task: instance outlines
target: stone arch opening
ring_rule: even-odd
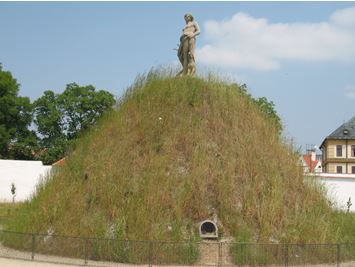
[[[200,235],[201,238],[205,239],[218,238],[218,230],[217,226],[215,222],[210,220],[205,220],[200,223],[199,231]]]

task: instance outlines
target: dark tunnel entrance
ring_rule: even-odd
[[[204,239],[211,238],[217,238],[218,236],[218,230],[217,226],[214,221],[208,220],[206,220],[200,223],[200,228],[199,230],[201,239],[202,238],[206,238]]]

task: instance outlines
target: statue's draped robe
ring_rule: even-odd
[[[185,35],[182,35],[180,39],[180,45],[178,51],[178,57],[183,67],[182,74],[188,74],[188,71],[189,65],[195,67],[195,42],[196,42],[195,38],[190,38]]]

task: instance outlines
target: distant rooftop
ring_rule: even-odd
[[[318,161],[319,160],[312,160],[312,155],[308,154],[304,155],[303,154],[303,159],[308,168],[309,168],[310,172],[314,172],[316,165],[317,167]]]
[[[325,138],[321,145],[321,147],[322,147],[326,139],[342,139],[344,140],[355,139],[355,116],[350,119],[350,120],[343,124],[328,136]]]
[[[63,166],[65,162],[65,157],[53,163],[52,166],[57,166],[55,167],[59,166]]]

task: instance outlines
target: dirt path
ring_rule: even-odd
[[[109,267],[127,267],[125,266],[134,267],[146,267],[149,265],[138,265],[128,264],[113,262],[89,261],[85,263],[84,259],[71,258],[56,256],[40,254],[34,254],[34,260],[32,261],[32,252],[26,252],[20,251],[5,247],[0,243],[0,259],[5,262],[9,264],[13,261],[17,262],[21,262],[22,265],[13,265],[16,266],[36,266],[37,263],[49,264],[48,266],[58,266],[58,264],[66,266],[81,266],[86,265],[86,266]],[[0,261],[0,267],[4,267],[3,266]],[[48,267],[45,264],[44,267]],[[42,266],[41,264],[37,266]]]
[[[199,247],[200,257],[196,264],[196,265],[207,266],[205,265],[214,266],[222,265],[229,266],[233,265],[232,260],[232,259],[229,252],[230,248],[228,243],[223,243],[223,247],[218,245],[221,244],[214,241],[208,242],[210,241],[204,241],[199,244]],[[219,261],[219,258],[221,262],[217,262]]]
[[[56,263],[50,263],[34,262],[29,261],[12,259],[2,258],[0,256],[0,266],[3,267],[57,267],[61,266]],[[77,265],[66,265],[64,266],[71,267],[73,266],[77,267]]]
[[[3,267],[61,267],[59,266],[72,267],[83,266],[83,264],[78,265],[76,264],[54,263],[44,262],[32,261],[16,259],[12,259],[4,258],[0,257],[0,266]],[[135,265],[130,265],[120,264],[118,263],[114,264],[106,263],[106,265],[100,265],[92,264],[95,262],[90,262],[89,265],[84,265],[87,266],[115,266],[124,267],[124,266],[131,267]],[[310,266],[308,265],[306,266],[288,266],[291,267],[333,267],[336,265],[314,265]],[[342,267],[355,267],[355,262],[351,262],[347,263],[343,263],[339,265]],[[168,266],[171,267],[185,267],[183,266]],[[154,266],[157,267],[169,267],[167,266]],[[271,266],[274,267],[284,267],[282,266]]]
[[[52,267],[65,266],[69,267],[78,266],[82,266],[113,267],[148,267],[148,264],[144,265],[137,265],[112,262],[89,261],[85,263],[84,259],[69,258],[63,257],[39,254],[34,254],[34,261],[31,260],[32,256],[31,252],[24,252],[5,247],[0,244],[0,267]],[[200,245],[201,259],[193,266],[217,266],[220,264],[225,267],[233,267],[232,262],[227,252],[229,249],[224,245],[219,253],[218,246],[217,244],[201,243]],[[317,265],[310,265],[294,266],[289,265],[289,267],[336,267],[336,264],[319,264]],[[340,264],[339,267],[355,267],[355,261]],[[218,263],[218,255],[220,252],[223,255],[222,262]],[[269,266],[272,267],[283,267],[283,265],[278,266]],[[169,267],[161,265],[157,267]],[[178,266],[181,267],[192,267],[190,266]],[[178,267],[176,266],[168,266],[171,267]]]

